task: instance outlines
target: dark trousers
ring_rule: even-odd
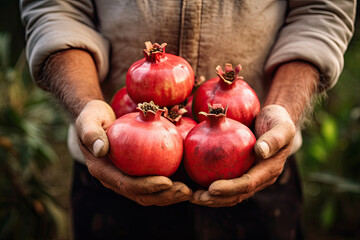
[[[258,193],[253,197],[233,207],[219,208],[212,208],[199,206],[186,202],[164,207],[144,207],[113,192],[103,187],[99,181],[91,176],[85,166],[75,161],[72,194],[73,226],[75,240],[90,239],[167,239],[171,240],[182,239],[260,239],[303,239],[300,224],[300,217],[302,205],[302,196],[297,169],[294,157],[290,157],[287,162],[284,171],[275,184]]]

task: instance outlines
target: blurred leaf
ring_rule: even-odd
[[[9,239],[11,235],[12,226],[15,225],[18,219],[18,215],[16,210],[12,209],[8,209],[6,212],[2,212],[0,216],[0,239]]]
[[[351,181],[351,180],[340,177],[333,174],[327,173],[314,172],[309,174],[309,181],[312,182],[317,182],[323,184],[331,185],[337,193],[338,192],[344,192],[360,194],[360,183],[358,183]]]
[[[0,32],[0,69],[9,67],[10,59],[10,53],[9,49],[11,37],[9,33]]]
[[[46,143],[42,141],[40,141],[38,147],[37,145],[37,150],[38,156],[42,159],[52,162],[53,162],[59,159],[58,158],[55,152],[52,148],[51,146]]]
[[[333,117],[328,116],[328,117],[323,120],[321,128],[321,133],[324,139],[326,145],[329,150],[334,148],[336,146],[338,138],[338,133],[337,124]]]
[[[322,143],[322,139],[319,137],[315,137],[312,145],[310,146],[309,147],[308,151],[311,156],[319,162],[326,162],[327,158],[327,151],[325,147],[324,147]]]
[[[42,201],[45,206],[51,217],[55,222],[55,223],[57,234],[60,238],[65,238],[67,235],[67,221],[66,216],[63,210],[53,201],[47,198],[42,199]]]
[[[321,210],[321,223],[323,228],[328,229],[333,225],[335,218],[335,214],[336,214],[334,202],[332,199],[330,199],[326,201]]]
[[[20,55],[14,66],[8,66],[10,62],[7,55],[10,42],[6,36],[0,33],[0,193],[0,239],[54,239],[54,229],[58,229],[59,234],[66,238],[65,230],[67,226],[64,220],[65,213],[51,196],[51,192],[46,188],[42,178],[51,164],[58,159],[49,139],[54,139],[56,132],[52,131],[57,125],[63,130],[64,121],[47,94],[33,85],[26,67],[26,62],[24,50]]]

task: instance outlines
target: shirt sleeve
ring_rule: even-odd
[[[343,68],[344,62],[343,56],[354,31],[355,7],[355,0],[337,0],[333,1],[325,0],[313,0],[309,1],[289,0],[288,5],[288,11],[283,28],[279,31],[277,40],[274,45],[265,65],[265,71],[267,76],[271,76],[280,64],[294,60],[303,60],[311,63],[317,67],[321,74],[321,84],[326,90],[334,86]]]
[[[28,61],[31,74],[33,79],[37,79],[44,62],[51,54],[61,50],[72,48],[76,48],[83,49],[91,53],[97,68],[98,75],[100,81],[104,80],[108,72],[109,66],[109,42],[96,30],[95,21],[95,10],[91,0],[41,0],[37,1],[27,0],[20,0],[21,17],[25,26],[26,38],[26,54]]]

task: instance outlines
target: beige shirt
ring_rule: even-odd
[[[355,13],[355,1],[339,0],[314,0],[310,1],[290,0],[225,0],[221,1],[209,0],[159,0],[155,1],[125,0],[67,0],[35,1],[23,0],[21,5],[22,17],[26,27],[27,48],[26,53],[33,78],[37,78],[43,63],[50,54],[63,49],[74,48],[86,49],[91,52],[96,64],[104,95],[108,101],[116,91],[125,84],[125,77],[127,70],[133,62],[143,57],[142,52],[145,41],[167,43],[166,51],[184,57],[192,66],[196,76],[204,76],[208,79],[215,76],[215,67],[229,62],[235,65],[240,63],[243,67],[241,75],[255,90],[262,102],[266,96],[268,80],[279,64],[296,59],[307,61],[317,66],[322,75],[322,80],[329,89],[335,84],[343,68],[343,56],[352,35]],[[76,144],[72,143],[70,147],[74,157],[79,158],[74,152]]]

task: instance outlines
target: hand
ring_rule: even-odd
[[[109,149],[109,142],[106,133],[106,131],[115,119],[114,113],[109,105],[102,101],[98,100],[91,100],[83,109],[75,122],[80,148],[86,160],[86,164],[90,173],[95,177],[106,187],[121,195],[126,197],[144,206],[156,205],[161,206],[170,205],[179,202],[188,200],[192,197],[192,192],[185,184],[178,182],[172,182],[169,178],[162,176],[157,176],[135,177],[129,176],[123,173],[113,165],[109,159],[105,156]]]
[[[255,193],[274,183],[281,173],[287,158],[291,152],[291,147],[296,131],[295,126],[289,114],[286,109],[278,105],[268,105],[261,110],[256,119],[255,126],[255,134],[258,139],[254,147],[257,157],[255,165],[245,174],[238,178],[227,180],[219,180],[214,182],[210,185],[208,190],[199,190],[194,193],[193,198],[190,202],[211,207],[222,207],[233,206],[250,197]]]

